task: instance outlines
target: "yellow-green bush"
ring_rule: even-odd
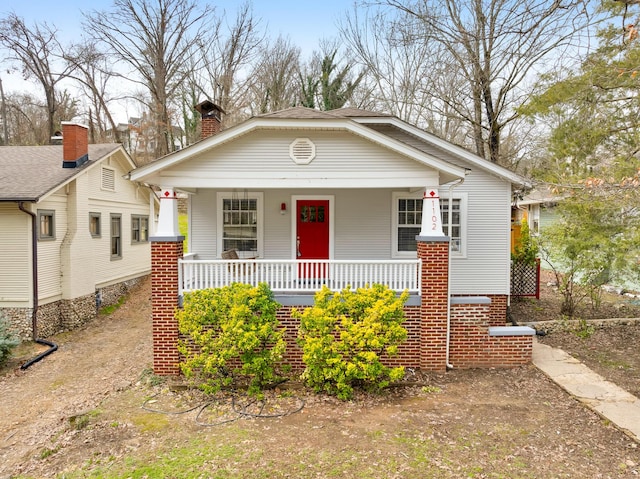
[[[404,376],[404,367],[389,368],[382,363],[381,354],[396,355],[398,346],[407,338],[407,332],[402,326],[404,319],[403,305],[409,297],[406,292],[399,296],[385,286],[377,284],[367,288],[360,288],[353,292],[349,287],[336,294],[325,287],[315,295],[315,305],[302,311],[293,310],[292,316],[300,320],[298,341],[303,350],[303,360],[305,367],[302,379],[315,390],[337,395],[340,399],[350,399],[356,386],[370,390],[381,389]]]
[[[247,386],[249,394],[259,395],[262,390],[280,379],[275,366],[281,359],[286,347],[282,332],[278,328],[276,313],[280,305],[276,302],[270,289],[266,283],[261,283],[258,287],[237,283],[222,288],[199,290],[185,294],[183,308],[176,312],[180,333],[188,338],[179,342],[179,349],[185,359],[180,365],[182,372],[189,378],[195,378],[206,393],[215,393],[223,387],[236,386]]]

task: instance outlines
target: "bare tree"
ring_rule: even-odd
[[[474,147],[478,154],[495,162],[501,162],[500,142],[503,129],[518,116],[514,107],[522,103],[527,94],[526,83],[537,66],[553,55],[561,55],[563,48],[569,49],[577,35],[585,33],[591,17],[587,13],[587,2],[582,0],[404,0],[383,0],[383,4],[402,14],[400,28],[404,29],[407,41],[437,44],[447,53],[446,65],[467,82],[465,90],[438,99],[472,127]]]
[[[151,112],[154,131],[154,157],[163,156],[171,150],[172,120],[170,104],[175,98],[181,83],[189,73],[183,68],[198,52],[195,46],[199,37],[203,34],[212,11],[208,5],[200,9],[194,0],[114,0],[113,7],[109,12],[94,12],[86,16],[85,30],[98,42],[104,42],[116,58],[131,67],[137,76],[133,78],[126,72],[120,74],[144,87],[148,95],[147,108]]]
[[[279,36],[273,44],[267,44],[262,51],[258,62],[250,76],[252,80],[250,86],[252,100],[251,105],[252,114],[258,114],[276,111],[290,107],[296,104],[299,94],[299,86],[298,82],[300,66],[300,49],[292,45],[290,40]]]
[[[408,40],[397,17],[381,10],[369,12],[365,11],[362,18],[361,10],[355,9],[346,17],[339,27],[342,36],[357,62],[366,72],[365,83],[369,85],[369,108],[375,109],[393,114],[406,121],[419,124],[431,117],[430,111],[434,106],[430,99],[429,90],[423,87],[432,84],[437,77],[433,75],[435,66],[438,65],[438,44]]]
[[[111,129],[117,141],[121,141],[117,137],[117,127],[109,108],[109,97],[108,84],[114,75],[109,61],[104,52],[100,51],[94,42],[86,42],[73,45],[64,55],[65,60],[74,67],[74,72],[71,77],[80,83],[82,89],[89,102],[87,113],[91,142],[96,143],[105,141],[107,130]]]
[[[252,62],[258,57],[264,37],[264,32],[260,26],[260,20],[254,17],[251,2],[246,2],[239,7],[233,24],[227,24],[227,31],[223,33],[222,18],[218,29],[209,36],[209,47],[202,50],[205,56],[204,69],[205,78],[200,83],[203,94],[212,98],[227,114],[223,121],[226,128],[245,119],[248,114],[245,110],[248,105],[248,95],[252,82],[249,72],[252,67]]]
[[[27,27],[23,19],[12,13],[0,21],[0,43],[9,53],[8,59],[19,66],[25,79],[33,79],[42,87],[46,101],[46,110],[48,129],[48,138],[54,135],[56,128],[56,115],[59,109],[57,90],[59,82],[67,77],[73,69],[73,65],[65,65],[55,60],[61,60],[63,49],[57,38],[57,30],[44,23],[43,25],[36,24],[31,28]]]

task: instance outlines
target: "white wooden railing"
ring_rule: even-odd
[[[261,282],[266,282],[274,293],[311,293],[320,289],[324,285],[337,292],[349,285],[354,289],[375,283],[385,284],[391,289],[399,292],[407,290],[411,293],[420,293],[420,260],[357,261],[341,260],[267,260],[261,259],[239,260],[204,260],[182,259],[179,262],[179,293],[200,289],[220,287],[236,282],[245,283],[255,286]]]

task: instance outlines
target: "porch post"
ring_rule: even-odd
[[[422,227],[420,235],[416,237],[417,245],[417,255],[421,262],[421,293],[420,368],[431,371],[445,371],[447,365],[446,350],[447,344],[448,302],[450,238],[443,234],[439,201],[437,190],[432,189],[425,192],[423,203]]]
[[[179,354],[177,349],[178,339],[178,325],[174,315],[175,309],[178,305],[178,261],[183,255],[183,243],[184,237],[179,235],[177,223],[177,198],[173,190],[163,188],[160,200],[160,214],[158,228],[155,236],[150,237],[151,251],[152,324],[153,352],[153,369],[155,374],[165,376],[179,375]]]

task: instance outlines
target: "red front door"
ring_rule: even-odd
[[[297,200],[296,213],[297,217],[296,224],[296,237],[297,259],[301,260],[324,259],[329,259],[329,200]],[[326,267],[318,267],[302,268],[302,264],[299,272],[299,276],[307,278],[311,277],[320,278],[326,277]]]

